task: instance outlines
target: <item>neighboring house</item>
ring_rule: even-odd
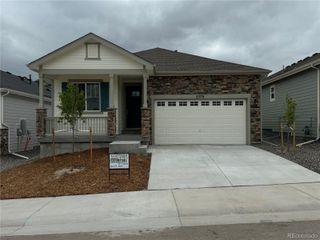
[[[59,94],[65,89],[68,82],[76,84],[86,93],[86,105],[84,115],[85,121],[78,125],[78,129],[87,130],[91,126],[96,137],[96,141],[111,141],[135,133],[144,141],[154,144],[248,144],[261,141],[260,101],[261,95],[261,79],[265,78],[270,71],[265,69],[216,60],[184,53],[158,48],[132,53],[92,33],[90,33],[28,64],[30,69],[39,73],[40,84],[45,79],[53,80],[53,102],[55,119],[47,119],[46,130],[41,127],[45,125],[39,121],[39,135],[43,136],[42,141],[48,143],[52,140],[47,136],[50,132],[50,128],[68,130],[68,127],[59,125],[58,120],[60,112],[56,106],[59,102]],[[39,119],[45,119],[45,111],[38,111]],[[40,95],[40,107],[42,102]]]
[[[320,86],[319,82],[320,72],[320,53],[316,53],[311,56],[297,62],[287,67],[282,70],[271,75],[262,82],[262,117],[263,129],[267,130],[271,130],[278,133],[280,129],[280,123],[286,109],[286,97],[289,96],[293,98],[297,104],[296,109],[296,135],[310,137],[314,138],[319,137],[319,113],[320,109],[319,104],[319,91]]]
[[[40,144],[38,143],[36,135],[36,109],[39,104],[38,82],[31,80],[31,77],[28,78],[14,75],[8,72],[1,71],[0,82],[0,112],[1,142],[1,152],[7,152],[9,147],[12,152],[18,152],[24,150],[26,146],[27,138],[28,137],[26,132],[22,135],[18,137],[17,135],[17,131],[21,130],[21,120],[24,119],[26,124],[26,128],[30,137],[30,141],[27,147],[28,150]],[[49,86],[46,86],[44,96],[45,94],[45,100],[44,105],[46,108],[51,109],[50,91]],[[51,116],[51,110],[47,113]],[[10,144],[7,143],[10,139]]]

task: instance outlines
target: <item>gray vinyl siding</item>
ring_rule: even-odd
[[[311,130],[312,137],[316,137],[317,111],[317,71],[313,69],[310,69],[265,86],[263,86],[262,95],[262,125],[263,129],[271,129],[274,131],[279,131],[280,119],[283,115],[286,108],[286,96],[288,95],[294,99],[297,103],[296,112],[296,134],[299,136],[304,136],[304,127],[308,125]],[[270,86],[275,85],[275,101],[270,102]]]
[[[10,147],[11,151],[15,152],[23,150],[26,142],[26,137],[20,138],[20,149],[17,148],[18,144],[18,140],[16,132],[17,129],[20,125],[20,119],[26,119],[27,124],[27,128],[31,133],[31,141],[29,145],[28,149],[32,149],[35,146],[39,145],[36,135],[36,109],[38,106],[38,100],[20,96],[9,94],[3,98],[4,107],[3,111],[4,117],[4,123],[9,126],[10,130]],[[45,106],[48,112],[48,116],[51,116],[52,108],[49,103],[46,103]]]

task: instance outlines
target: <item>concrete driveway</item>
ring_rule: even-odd
[[[154,190],[161,189],[197,188],[210,187],[263,185],[293,183],[320,182],[320,175],[288,160],[266,151],[251,146],[243,145],[230,145],[226,146],[208,145],[172,145],[168,146],[151,146],[149,151],[153,153],[152,158],[148,189]]]

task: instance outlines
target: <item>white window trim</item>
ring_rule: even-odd
[[[270,102],[272,102],[276,100],[276,92],[275,85],[271,85],[269,89],[269,94]],[[272,99],[272,92],[274,96]],[[271,91],[273,88],[273,92]]]
[[[85,60],[101,60],[100,51],[100,44],[98,43],[86,43],[86,50],[85,55],[86,53]],[[90,57],[88,56],[89,52],[88,47],[90,45],[96,45],[97,47],[97,55],[98,53],[97,57]]]
[[[84,113],[94,113],[101,112],[101,82],[93,82],[89,81],[87,82],[81,81],[77,81],[75,82],[71,82],[74,84],[85,84],[85,108]],[[87,110],[87,84],[93,84],[91,83],[98,84],[99,84],[99,109],[97,110]]]

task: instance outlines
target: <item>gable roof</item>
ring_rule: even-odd
[[[32,70],[37,71],[38,71],[40,65],[58,56],[66,50],[69,49],[73,48],[88,41],[93,40],[107,46],[108,47],[112,49],[121,54],[123,54],[135,61],[143,65],[147,68],[149,69],[153,69],[153,64],[144,59],[119,46],[91,32],[87,34],[61,47],[33,61],[26,65]]]
[[[7,72],[0,70],[1,75],[0,76],[0,88],[4,88],[17,91],[26,93],[38,96],[39,94],[39,90],[38,81],[33,81],[29,78],[15,75],[9,72]],[[52,88],[47,85],[44,91],[44,95],[47,97],[51,97],[51,89]]]
[[[176,74],[174,73],[183,74],[183,73],[190,74],[206,74],[242,73],[249,73],[266,74],[272,71],[271,70],[244,65],[212,59],[181,52],[160,48],[154,48],[147,50],[136,52],[135,54],[151,62],[155,65],[156,73],[161,75],[162,74]]]
[[[161,48],[155,48],[134,53],[127,50],[93,33],[89,33],[51,52],[27,65],[31,70],[38,71],[40,66],[50,60],[58,56],[66,50],[76,47],[86,42],[94,40],[109,47],[119,53],[124,54],[128,57],[144,66],[147,70],[155,70],[156,74],[159,75],[188,74],[188,75],[209,74],[267,74],[271,72],[270,70],[256,67],[223,61],[208,58]]]
[[[287,66],[283,69],[267,77],[263,83],[263,85],[266,85],[282,79],[289,76],[305,70],[312,67],[320,64],[320,53],[315,53],[311,56],[309,56],[292,64]]]

